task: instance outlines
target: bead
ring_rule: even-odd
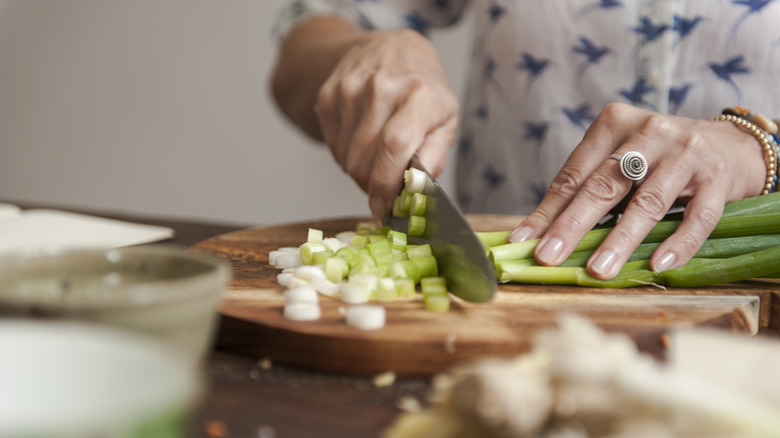
[[[760,144],[764,157],[766,169],[766,174],[765,183],[762,191],[762,195],[768,194],[774,192],[777,188],[778,177],[777,173],[778,167],[778,153],[780,150],[778,143],[778,125],[762,115],[755,115],[750,113],[749,109],[737,105],[736,107],[724,109],[720,116],[711,118],[710,121],[727,121],[732,123],[755,137]],[[754,119],[758,116],[758,120]]]
[[[751,115],[750,109],[742,106],[735,106],[733,107],[724,109],[722,113],[724,115],[730,115],[735,116],[741,118],[745,118]]]
[[[732,109],[737,112],[738,115],[742,117],[746,117],[750,115],[751,113],[750,109],[742,106],[736,106],[732,108]]]
[[[770,135],[775,135],[778,131],[778,126],[775,122],[763,115],[758,113],[753,115],[752,120],[753,122]]]

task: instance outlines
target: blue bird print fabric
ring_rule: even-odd
[[[470,52],[470,68],[457,147],[457,200],[466,212],[528,214],[540,202],[549,184],[599,112],[611,102],[622,102],[654,111],[701,119],[718,115],[723,108],[741,104],[770,116],[780,118],[780,92],[775,92],[775,84],[780,75],[780,0],[321,0],[297,0],[289,3],[280,17],[277,30],[281,34],[303,18],[319,13],[338,14],[366,30],[410,27],[424,33],[468,17],[473,23],[473,46]]]

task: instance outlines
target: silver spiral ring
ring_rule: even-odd
[[[609,158],[619,161],[622,174],[628,179],[636,181],[644,178],[647,172],[648,166],[647,160],[645,158],[640,152],[631,151],[622,155],[618,154],[612,154]]]

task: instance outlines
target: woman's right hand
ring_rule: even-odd
[[[448,149],[454,144],[459,114],[458,101],[451,89],[434,46],[420,33],[410,30],[363,32],[336,65],[319,90],[316,98],[315,111],[324,140],[343,169],[368,193],[371,210],[375,216],[380,216],[390,210],[393,200],[401,189],[403,173],[414,153],[418,153],[423,164],[436,176],[443,170]]]

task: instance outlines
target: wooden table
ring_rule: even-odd
[[[376,387],[371,377],[354,376],[276,364],[271,364],[270,369],[260,358],[244,354],[246,344],[252,342],[253,327],[248,322],[223,316],[212,351],[203,367],[205,390],[204,397],[190,424],[187,438],[213,438],[219,436],[248,438],[341,437],[375,437],[396,418],[399,412],[396,404],[402,396],[413,396],[424,402],[431,387],[428,379],[398,378],[392,386]],[[81,211],[86,213],[133,222],[172,227],[176,232],[176,238],[165,242],[187,248],[209,238],[247,227],[135,216],[101,211]],[[759,335],[780,340],[780,330],[761,328]],[[41,207],[11,200],[6,201],[27,208]],[[218,426],[226,426],[227,432],[220,435]],[[46,208],[63,208],[47,204]]]

